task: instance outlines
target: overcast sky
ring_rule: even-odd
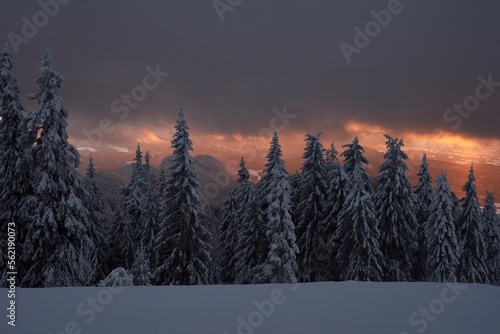
[[[42,51],[47,45],[52,50],[54,66],[65,78],[61,94],[69,110],[70,134],[75,140],[84,138],[82,131],[95,129],[103,118],[109,118],[119,129],[104,136],[104,144],[132,147],[137,137],[134,132],[148,127],[161,138],[161,127],[171,126],[176,117],[176,110],[182,102],[193,129],[210,134],[255,136],[273,120],[273,108],[296,115],[286,129],[295,133],[320,132],[343,138],[347,134],[346,123],[358,122],[390,129],[399,137],[409,132],[429,135],[436,127],[466,137],[499,139],[500,87],[480,88],[481,96],[489,95],[474,106],[474,98],[467,100],[475,108],[471,113],[449,113],[454,121],[443,121],[445,110],[475,94],[480,77],[500,83],[500,1],[460,1],[402,0],[398,6],[395,1],[269,0],[232,0],[232,10],[218,14],[212,0],[168,1],[119,1],[74,0],[59,6],[58,13],[45,24],[43,10],[38,1],[1,1],[0,33],[4,42],[12,42],[14,34],[26,38],[26,21],[40,25],[39,31],[15,46],[17,67],[15,71],[24,94],[36,89],[35,80]],[[147,67],[169,73],[123,121],[112,109],[112,103],[142,84],[148,72]],[[371,32],[370,43],[351,55],[349,64],[339,45],[344,42],[355,47],[355,26],[364,31],[367,23],[374,20],[371,11],[387,10],[388,6],[394,11],[387,26]],[[35,108],[34,103],[24,102],[28,108]]]

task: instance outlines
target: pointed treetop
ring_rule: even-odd
[[[250,176],[248,171],[246,167],[246,164],[243,157],[242,157],[240,161],[240,163],[238,173],[238,177],[237,182],[241,184],[242,183],[244,183],[248,181]]]
[[[43,74],[34,81],[40,85],[40,91],[35,93],[30,94],[27,96],[31,99],[36,100],[40,103],[45,103],[51,101],[57,94],[57,88],[60,88],[62,83],[62,77],[59,72],[55,71],[52,67],[52,60],[50,48],[46,48],[41,61],[39,71]]]
[[[338,153],[339,153],[334,146],[334,145],[333,141],[330,146],[330,148],[325,151],[325,161],[327,164],[328,165],[338,165]]]

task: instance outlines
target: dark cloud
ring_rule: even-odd
[[[443,113],[455,103],[461,103],[478,85],[478,76],[492,74],[494,81],[500,81],[500,44],[498,40],[500,3],[492,1],[401,1],[402,13],[393,16],[390,23],[348,64],[338,45],[343,41],[353,45],[354,26],[362,27],[373,18],[369,11],[387,9],[388,1],[253,1],[245,0],[231,12],[226,12],[224,22],[220,22],[211,0],[173,1],[72,1],[61,7],[59,13],[26,44],[20,45],[16,58],[18,78],[25,93],[37,88],[33,83],[40,56],[45,46],[52,48],[55,67],[62,72],[65,79],[62,93],[70,112],[71,135],[80,137],[82,129],[96,128],[103,117],[127,126],[157,126],[173,123],[176,108],[182,101],[192,124],[209,132],[253,134],[269,124],[273,109],[285,106],[299,117],[289,126],[299,131],[342,132],[342,123],[350,119],[400,130],[428,133],[437,127],[452,131],[451,124],[443,121]],[[122,121],[111,109],[112,102],[141,84],[149,66],[154,68],[157,64],[171,75]],[[498,138],[500,87],[455,131],[470,136]],[[6,41],[8,32],[21,33],[23,15],[30,19],[40,8],[37,2],[2,1],[1,9],[0,33]]]

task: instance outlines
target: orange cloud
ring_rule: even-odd
[[[136,139],[136,141],[140,143],[151,144],[162,144],[167,143],[166,141],[158,137],[155,133],[150,130],[146,129],[143,129],[142,132],[143,132],[143,136]]]
[[[214,134],[210,136],[213,137],[215,139],[219,141],[225,140],[227,138],[226,135],[220,134]]]

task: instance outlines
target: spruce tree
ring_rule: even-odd
[[[465,193],[465,197],[460,200],[461,208],[458,223],[459,228],[458,233],[461,242],[462,250],[458,275],[458,281],[466,283],[488,283],[488,270],[485,264],[485,260],[486,248],[484,240],[481,222],[481,215],[476,186],[474,182],[476,181],[472,164],[470,170],[467,181],[464,185],[462,189]]]
[[[360,156],[356,159],[353,159],[350,171],[351,188],[338,218],[338,227],[334,237],[338,244],[336,251],[334,262],[340,273],[339,278],[343,280],[376,281],[382,281],[385,264],[384,258],[379,245],[379,234],[372,197],[366,186],[366,173],[361,164],[367,161]]]
[[[481,224],[483,228],[483,233],[486,245],[486,265],[489,270],[489,284],[500,285],[500,219],[496,211],[494,196],[492,193],[488,192],[486,198],[482,214]]]
[[[454,282],[458,279],[456,274],[459,263],[460,253],[460,247],[455,229],[453,209],[453,202],[451,194],[451,190],[444,174],[440,174],[437,178],[433,196],[434,200],[430,208],[430,214],[428,222],[426,224],[426,253],[427,257],[425,269],[425,280],[431,282]]]
[[[267,246],[265,242],[265,228],[262,218],[262,212],[260,208],[260,203],[257,190],[254,184],[249,179],[249,173],[243,158],[241,158],[238,174],[236,194],[236,204],[237,206],[236,219],[239,223],[237,227],[238,237],[234,256],[235,258],[234,266],[235,276],[235,282],[239,284],[247,284],[252,282],[252,269],[264,263],[267,252]]]
[[[270,149],[266,157],[267,161],[265,167],[263,171],[263,175],[259,181],[258,188],[260,193],[261,203],[261,208],[264,213],[267,212],[267,206],[270,204],[266,197],[271,191],[270,185],[271,183],[271,172],[276,166],[277,162],[275,158],[277,156],[282,156],[281,147],[279,144],[279,141],[277,132],[274,132],[272,140]]]
[[[104,206],[101,197],[101,191],[97,184],[96,173],[93,162],[92,155],[90,155],[86,175],[87,177],[84,182],[85,189],[87,190],[88,196],[85,201],[85,207],[89,210],[90,216],[94,229],[90,231],[95,242],[96,249],[94,250],[98,265],[97,272],[99,280],[104,279],[109,272],[107,266],[108,258],[108,254],[106,238],[106,224],[104,212]]]
[[[358,166],[368,165],[368,161],[363,155],[365,151],[364,147],[360,145],[357,136],[356,136],[351,144],[345,144],[341,147],[347,148],[340,154],[344,159],[344,169],[349,178],[353,178],[352,174],[357,167]],[[363,185],[367,193],[372,193],[372,187],[370,179],[366,173],[361,174]]]
[[[159,265],[153,273],[156,283],[166,285],[186,285],[209,284],[214,282],[213,250],[211,243],[212,236],[206,225],[198,180],[192,169],[195,160],[189,153],[192,149],[192,142],[189,137],[189,128],[181,107],[171,148],[174,148],[172,159],[173,163],[168,170],[168,179],[165,191],[165,196],[169,201],[165,211],[161,216],[165,218],[160,221],[160,228],[155,241],[155,252],[160,254]]]
[[[374,204],[376,208],[377,223],[381,235],[380,240],[380,246],[386,262],[386,268],[385,279],[389,281],[411,281],[413,276],[414,255],[418,250],[417,237],[417,223],[415,202],[407,173],[408,167],[405,161],[408,157],[402,148],[404,145],[403,141],[385,134],[387,151],[384,156],[385,161],[380,167],[377,179],[377,189],[374,193]]]
[[[129,271],[134,261],[135,253],[140,241],[139,240],[144,216],[142,211],[146,201],[145,191],[146,189],[146,183],[144,179],[144,166],[142,160],[142,154],[139,143],[136,150],[136,154],[132,168],[132,173],[129,181],[126,185],[121,187],[123,202],[123,219],[121,219],[121,223],[116,231],[116,248],[118,264]]]
[[[52,286],[59,280],[57,267],[65,261],[75,262],[81,248],[88,249],[95,249],[96,243],[91,233],[95,228],[90,218],[90,214],[83,202],[87,195],[81,176],[76,169],[80,163],[80,156],[78,152],[68,141],[68,136],[66,130],[68,113],[57,90],[61,86],[62,78],[52,67],[51,54],[47,48],[42,59],[40,70],[42,74],[36,81],[40,86],[39,92],[32,94],[32,98],[37,99],[41,106],[37,117],[39,121],[40,135],[33,150],[33,155],[35,159],[33,210],[32,221],[28,228],[23,251],[23,259],[32,261],[31,265],[23,279],[22,286],[29,287]]]
[[[150,163],[151,156],[147,150],[145,157],[145,163],[142,169],[142,175],[144,190],[144,199],[140,206],[141,216],[139,231],[139,239],[143,249],[148,258],[149,263],[154,263],[154,247],[155,237],[157,233],[158,227],[159,200],[156,188],[156,181]]]
[[[296,260],[299,250],[296,244],[295,226],[292,220],[291,213],[291,188],[286,170],[282,158],[281,148],[277,134],[275,133],[272,140],[270,149],[267,156],[268,160],[266,164],[265,186],[261,191],[261,196],[266,202],[264,214],[267,230],[266,234],[269,245],[269,250],[266,261],[261,268],[260,274],[256,276],[254,282],[259,283],[292,283],[296,282],[297,264]]]
[[[338,157],[339,153],[336,149],[333,142],[332,142],[330,146],[325,152],[325,162],[327,169],[327,174],[330,175],[334,175],[332,174],[331,174],[339,164],[339,162]]]
[[[220,265],[221,269],[222,282],[226,284],[233,284],[237,273],[235,268],[236,258],[236,250],[239,242],[238,233],[238,223],[241,219],[238,215],[238,206],[235,189],[231,188],[225,199],[222,210],[222,220],[219,228],[221,255]]]
[[[315,136],[308,134],[305,139],[306,143],[305,151],[303,155],[304,162],[302,167],[301,180],[299,187],[299,196],[298,210],[299,214],[296,231],[300,253],[298,258],[300,276],[301,280],[307,282],[313,282],[321,280],[326,276],[326,262],[325,251],[321,246],[318,231],[318,226],[325,216],[325,209],[328,195],[327,168],[324,159],[324,150],[320,141],[320,134]]]
[[[148,255],[144,247],[142,245],[136,250],[134,262],[131,268],[130,273],[133,277],[134,286],[147,286],[151,285],[151,281],[152,277],[151,270],[148,258]]]
[[[30,143],[26,141],[27,130],[23,113],[23,108],[19,99],[19,87],[12,71],[15,66],[8,44],[0,54],[0,287],[6,287],[6,275],[8,271],[18,271],[18,284],[25,270],[20,261],[22,253],[22,247],[27,223],[31,221],[31,217],[25,215],[27,202],[32,192],[31,186],[30,159],[29,155]],[[15,249],[18,260],[15,267],[7,268],[7,240],[9,224],[15,223],[16,239]]]
[[[249,191],[248,199],[244,208],[243,217],[240,216],[241,222],[240,235],[238,245],[236,252],[236,284],[248,284],[252,283],[254,275],[258,268],[263,265],[267,258],[268,249],[269,245],[266,238],[266,226],[264,222],[260,204],[259,191],[253,183],[249,182],[248,193]]]
[[[428,169],[427,158],[426,154],[424,154],[420,165],[420,169],[417,175],[418,177],[418,182],[414,189],[415,198],[417,207],[417,227],[418,243],[419,247],[416,260],[415,269],[415,278],[418,282],[424,280],[426,256],[425,234],[426,226],[430,213],[430,208],[433,201],[432,179]]]
[[[329,186],[328,197],[326,211],[326,216],[318,226],[319,234],[322,237],[321,244],[328,258],[326,266],[327,272],[325,279],[328,280],[339,280],[340,272],[334,261],[339,244],[336,242],[335,237],[338,227],[338,219],[341,211],[345,205],[347,197],[352,187],[351,181],[345,172],[342,165],[338,165],[334,170]]]
[[[241,158],[239,167],[238,171],[238,175],[237,182],[238,186],[235,190],[236,210],[237,220],[241,222],[243,218],[249,199],[250,193],[250,189],[253,185],[249,178],[250,176],[249,172],[246,166],[245,159]],[[241,223],[237,227],[237,233],[239,234],[241,231]]]

